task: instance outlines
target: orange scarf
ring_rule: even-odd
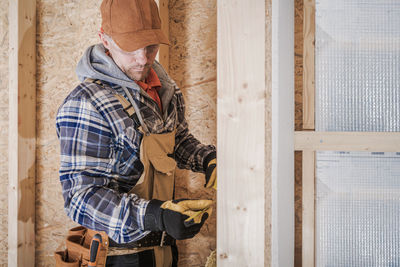
[[[160,109],[161,113],[162,111],[162,104],[159,96],[158,91],[161,87],[161,83],[155,71],[151,68],[147,77],[144,82],[142,81],[136,81],[136,82],[147,94],[153,98],[158,105]]]

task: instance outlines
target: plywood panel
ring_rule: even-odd
[[[294,48],[295,54],[295,100],[295,130],[299,131],[303,129],[303,0],[295,0],[295,14],[294,12],[295,23],[294,27],[295,31],[295,44]]]
[[[67,229],[75,224],[65,215],[58,172],[59,164],[59,144],[55,129],[55,118],[58,107],[70,91],[79,83],[75,73],[75,66],[87,47],[98,42],[97,35],[101,20],[99,9],[101,1],[93,0],[77,1],[45,0],[37,0],[37,7],[38,24],[37,45],[38,78],[37,83],[37,161],[36,204],[37,208],[36,219],[36,229],[37,233],[36,242],[36,265],[41,266],[54,266],[53,253],[57,248],[61,248]]]
[[[203,143],[216,144],[216,14],[216,0],[197,1],[191,0],[169,0],[169,16],[170,43],[169,73],[184,93],[186,104],[186,116],[192,133]],[[180,257],[179,266],[204,266],[207,257],[216,247],[216,212],[214,212],[198,235],[192,240],[178,242]],[[204,175],[191,173],[187,171],[179,171],[177,176],[176,191],[177,197],[195,198],[206,198],[215,199],[215,191],[202,189],[204,182]]]
[[[295,130],[300,132],[303,128],[303,0],[294,0],[295,7],[294,18],[295,23],[294,27],[295,33],[294,37],[295,65],[295,81],[294,79],[295,87]],[[294,267],[302,267],[301,259],[302,227],[302,175],[302,152],[296,152],[295,155],[295,228],[295,252]]]
[[[302,174],[303,179],[302,184],[302,203],[303,207],[302,222],[302,266],[313,267],[315,254],[314,255],[315,247],[314,236],[315,214],[315,152],[310,150],[306,151],[303,151],[302,156],[303,159]]]
[[[303,33],[303,45],[304,49],[303,54],[303,119],[303,129],[315,129],[315,75],[314,71],[315,65],[315,55],[314,51],[315,45],[315,0],[304,0],[304,13],[303,26],[304,24]]]
[[[265,77],[265,1],[218,1],[218,116],[217,120],[218,128],[219,178],[218,185],[218,201],[217,206],[220,213],[218,219],[218,256],[218,266],[265,266],[265,238],[263,234],[265,229],[265,186]]]
[[[8,52],[9,45],[8,32],[8,8],[9,0],[0,0],[1,9],[0,10],[0,151],[3,153],[0,153],[0,181],[1,185],[0,190],[0,266],[4,266],[7,265],[7,254],[8,244],[7,240],[8,236],[8,222],[7,218],[8,212],[8,197],[7,193],[8,181],[8,119],[8,68]]]

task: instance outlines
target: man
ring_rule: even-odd
[[[106,266],[176,266],[177,258],[175,239],[189,239],[197,234],[210,213],[211,202],[206,200],[180,200],[172,201],[174,193],[174,171],[176,166],[198,172],[206,172],[206,187],[216,187],[216,154],[214,146],[202,144],[190,134],[184,115],[185,109],[182,93],[175,83],[155,59],[160,44],[169,44],[168,40],[161,31],[160,20],[156,3],[152,0],[104,0],[101,5],[102,27],[99,36],[102,43],[88,48],[77,67],[77,73],[82,83],[70,93],[61,106],[57,115],[57,132],[60,140],[61,152],[60,180],[62,185],[65,211],[74,221],[87,228],[85,239],[91,238],[96,233],[103,233],[109,242],[102,240],[107,256]],[[82,261],[82,255],[74,257]],[[88,244],[87,240],[78,242]],[[64,254],[62,260],[67,261]],[[73,256],[75,252],[68,252]]]

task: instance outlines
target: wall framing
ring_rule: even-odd
[[[293,85],[294,63],[293,50],[293,19],[294,5],[293,1],[251,1],[218,1],[218,166],[218,213],[217,228],[218,232],[217,253],[218,266],[293,266],[294,250],[294,181],[293,174],[294,128],[294,96]],[[266,36],[261,35],[267,24]],[[265,63],[263,50],[267,51]],[[259,231],[265,231],[265,236],[261,235]],[[249,224],[257,221],[261,223]]]
[[[271,143],[272,147],[271,195],[272,193],[271,210],[272,239],[271,256],[272,258],[270,266],[293,266],[294,262],[294,155],[294,51],[294,0],[272,0],[272,36],[266,38],[272,38],[272,44],[271,50],[272,58],[271,74],[265,73],[272,76],[272,93],[271,97],[272,107],[271,115],[272,119],[271,127],[272,135]]]
[[[9,149],[9,177],[8,200],[9,205],[8,212],[8,266],[34,266],[35,262],[35,164],[36,142],[36,30],[36,1],[28,0],[9,1]]]
[[[294,137],[294,151],[302,151],[302,249],[302,266],[315,267],[315,166],[315,161],[316,151],[358,151],[381,152],[396,152],[400,151],[400,132],[318,132],[314,131],[315,127],[315,50],[315,0],[304,0],[303,17],[303,82],[303,131],[296,131]]]
[[[251,177],[250,173],[262,174],[256,181],[248,184],[248,191],[239,202],[233,194],[229,196],[236,199],[237,203],[226,203],[230,206],[229,215],[239,214],[244,216],[238,224],[234,216],[230,222],[243,229],[241,222],[245,222],[246,218],[260,218],[261,222],[254,230],[252,225],[247,225],[261,246],[257,246],[251,238],[247,236],[247,242],[241,242],[236,237],[243,238],[243,234],[229,238],[229,242],[235,242],[236,248],[241,250],[239,254],[224,253],[223,250],[219,251],[219,261],[223,262],[255,266],[292,266],[293,228],[293,179],[292,170],[293,160],[290,155],[293,150],[293,116],[287,111],[293,109],[293,91],[293,56],[290,52],[293,46],[293,2],[285,0],[281,1],[273,0],[271,11],[265,7],[265,1],[256,1],[249,6],[248,1],[237,3],[233,10],[240,16],[231,16],[227,10],[225,14],[230,18],[224,25],[232,30],[232,22],[240,23],[239,17],[245,21],[249,29],[244,29],[241,36],[231,35],[235,38],[243,38],[253,31],[253,23],[256,24],[257,49],[236,50],[235,59],[246,61],[249,57],[244,57],[243,52],[248,53],[259,63],[256,72],[251,71],[254,66],[235,64],[240,71],[245,70],[246,75],[238,75],[235,68],[230,78],[240,80],[239,86],[227,87],[227,90],[234,89],[231,101],[232,107],[245,106],[248,113],[239,115],[236,109],[229,113],[222,113],[228,122],[235,124],[238,118],[252,126],[254,122],[248,119],[254,117],[254,108],[261,111],[257,118],[257,140],[247,140],[260,152],[260,159],[255,167],[249,162],[244,162],[247,177]],[[35,161],[35,128],[30,124],[25,124],[31,127],[29,131],[18,129],[18,115],[23,114],[34,123],[36,119],[35,108],[36,103],[35,86],[35,51],[31,52],[28,57],[18,57],[22,49],[19,41],[11,40],[11,33],[16,32],[20,41],[21,24],[25,17],[29,22],[29,32],[29,41],[24,40],[23,44],[35,49],[35,26],[35,1],[15,1],[17,9],[11,12],[11,6],[16,7],[10,3],[10,14],[17,14],[18,22],[10,22],[15,27],[10,30],[10,49],[16,49],[9,53],[13,58],[10,62],[10,73],[15,79],[10,78],[10,123],[14,128],[10,127],[10,150],[10,176],[10,202],[18,203],[10,207],[10,217],[15,219],[28,218],[29,230],[17,227],[16,233],[14,227],[10,226],[10,244],[14,244],[13,238],[20,237],[16,244],[23,244],[14,250],[10,246],[9,266],[32,266],[35,262],[35,243],[34,222],[29,220],[36,217],[25,213],[23,218],[18,211],[22,207],[28,208],[27,204],[20,206],[22,196],[26,197],[23,203],[29,202],[34,205],[34,192],[22,195],[20,191],[26,189],[34,189]],[[272,14],[272,52],[273,71],[268,72],[265,61],[265,55],[260,55],[260,51],[268,51],[271,47],[266,47],[265,40],[271,37],[259,34],[265,31],[265,20]],[[266,127],[274,128],[272,135],[273,140],[278,142],[272,147],[272,181],[268,180],[270,173],[266,173],[268,157],[265,155],[268,148]],[[265,119],[268,113],[266,86],[272,86],[272,100],[274,104],[272,112],[272,126],[265,125]],[[272,237],[261,234],[269,231],[270,225],[266,223],[271,215],[268,210],[266,199],[270,197],[266,191],[268,186],[272,186]],[[258,21],[248,21],[248,14],[244,14],[245,7],[251,9]],[[244,191],[242,177],[237,176],[236,188],[239,193]],[[246,143],[245,149],[250,156],[244,158],[253,158],[254,152]],[[249,131],[240,123],[241,138]],[[257,201],[249,201],[248,196],[256,191]],[[226,78],[227,71],[233,71],[229,68],[221,73],[225,78],[219,77],[218,82]],[[29,185],[21,184],[22,178],[28,178]],[[19,77],[28,73],[23,80],[30,85],[23,84]],[[220,7],[225,8],[233,2],[226,1]],[[266,76],[272,76],[272,85],[268,84]],[[267,237],[272,239],[272,248],[268,247]],[[20,9],[32,11],[32,14],[22,13]],[[224,180],[220,171],[220,188]],[[26,262],[21,262],[17,259],[22,255]],[[228,50],[226,56],[232,56],[232,50]],[[245,89],[253,94],[242,94]],[[246,248],[246,254],[241,253],[242,248]],[[221,103],[226,104],[225,99],[220,98]],[[225,164],[219,161],[219,168]],[[250,243],[256,248],[247,247]],[[25,247],[30,249],[23,254]],[[27,172],[28,176],[19,176]],[[255,261],[253,265],[247,259]],[[223,81],[231,86],[230,81]],[[18,102],[19,95],[23,99]],[[258,81],[265,85],[261,87]],[[34,212],[34,207],[29,211]],[[271,262],[267,257],[272,257]],[[15,30],[16,24],[19,30]],[[254,105],[254,99],[258,99]],[[260,5],[264,8],[259,10]]]
[[[218,93],[217,100],[218,112],[217,116],[218,174],[217,207],[218,211],[217,228],[217,266],[265,266],[265,249],[265,205],[264,201],[265,193],[265,105],[266,101],[265,84],[265,0],[247,1],[238,1],[220,0],[217,5],[218,22],[217,31],[217,75]]]

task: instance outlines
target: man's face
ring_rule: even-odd
[[[147,76],[151,67],[153,64],[160,46],[158,44],[145,47],[131,52],[127,52],[118,47],[116,43],[109,38],[105,37],[104,34],[99,34],[104,46],[108,49],[114,61],[117,65],[127,76],[133,80],[140,81],[144,80]]]

